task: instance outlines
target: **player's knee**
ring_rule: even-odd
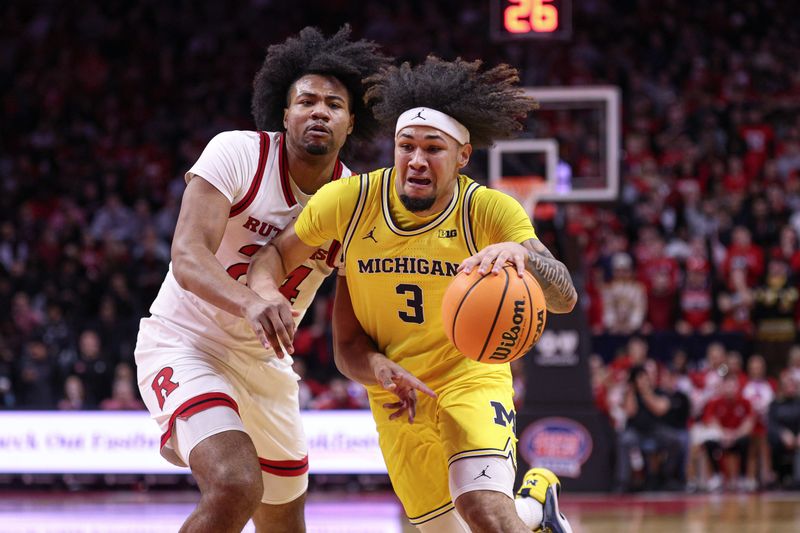
[[[467,492],[458,497],[455,503],[458,512],[473,531],[500,531],[503,523],[502,517],[499,509],[495,506],[491,505],[487,505],[481,493],[477,492]]]
[[[251,515],[260,503],[263,493],[263,485],[260,471],[230,464],[222,463],[214,466],[212,470],[207,477],[209,481],[203,495],[219,505],[229,506],[229,508],[240,508],[248,510]]]

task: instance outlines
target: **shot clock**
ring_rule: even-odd
[[[540,39],[552,39],[565,40],[571,38],[572,32],[572,0],[490,0],[491,6],[491,32],[493,40]]]

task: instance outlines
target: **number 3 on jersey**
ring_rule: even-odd
[[[405,302],[412,312],[403,310],[398,312],[400,319],[406,322],[420,324],[424,322],[423,297],[422,290],[419,286],[411,284],[400,284],[396,286],[396,293],[399,295],[405,295],[409,296]]]

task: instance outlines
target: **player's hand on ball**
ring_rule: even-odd
[[[381,354],[373,354],[370,360],[370,364],[377,382],[385,389],[398,397],[398,401],[383,404],[383,408],[395,411],[389,416],[390,420],[396,419],[408,412],[408,423],[413,423],[416,414],[417,390],[433,398],[437,397],[436,393],[421,381],[399,365]]]
[[[295,331],[294,317],[298,314],[279,291],[274,294],[258,298],[245,308],[244,315],[257,335],[262,345],[267,349],[271,347],[279,358],[283,358],[285,354],[293,354],[293,338]]]
[[[528,257],[528,251],[523,245],[513,242],[506,242],[489,245],[476,254],[464,260],[458,268],[459,272],[463,271],[469,274],[473,269],[477,268],[478,273],[483,275],[491,271],[495,275],[499,273],[507,262],[512,263],[516,268],[518,275],[522,276],[525,269],[525,264]]]

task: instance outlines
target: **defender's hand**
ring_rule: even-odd
[[[416,414],[417,390],[435,399],[437,394],[416,377],[396,363],[381,354],[374,354],[369,361],[377,382],[385,389],[398,397],[398,401],[383,404],[383,408],[396,411],[388,417],[393,420],[408,412],[408,422],[413,423]]]
[[[476,266],[479,274],[484,275],[490,271],[494,274],[499,274],[506,262],[511,262],[516,268],[519,276],[522,277],[529,252],[523,245],[513,242],[505,242],[503,243],[493,244],[486,247],[476,254],[464,260],[458,268],[459,272],[463,271],[469,274]]]
[[[263,346],[268,349],[271,347],[279,358],[283,358],[284,353],[292,354],[294,350],[292,344],[295,331],[294,317],[299,315],[280,292],[276,292],[263,297],[256,296],[253,300],[244,310],[244,316],[256,333]]]

